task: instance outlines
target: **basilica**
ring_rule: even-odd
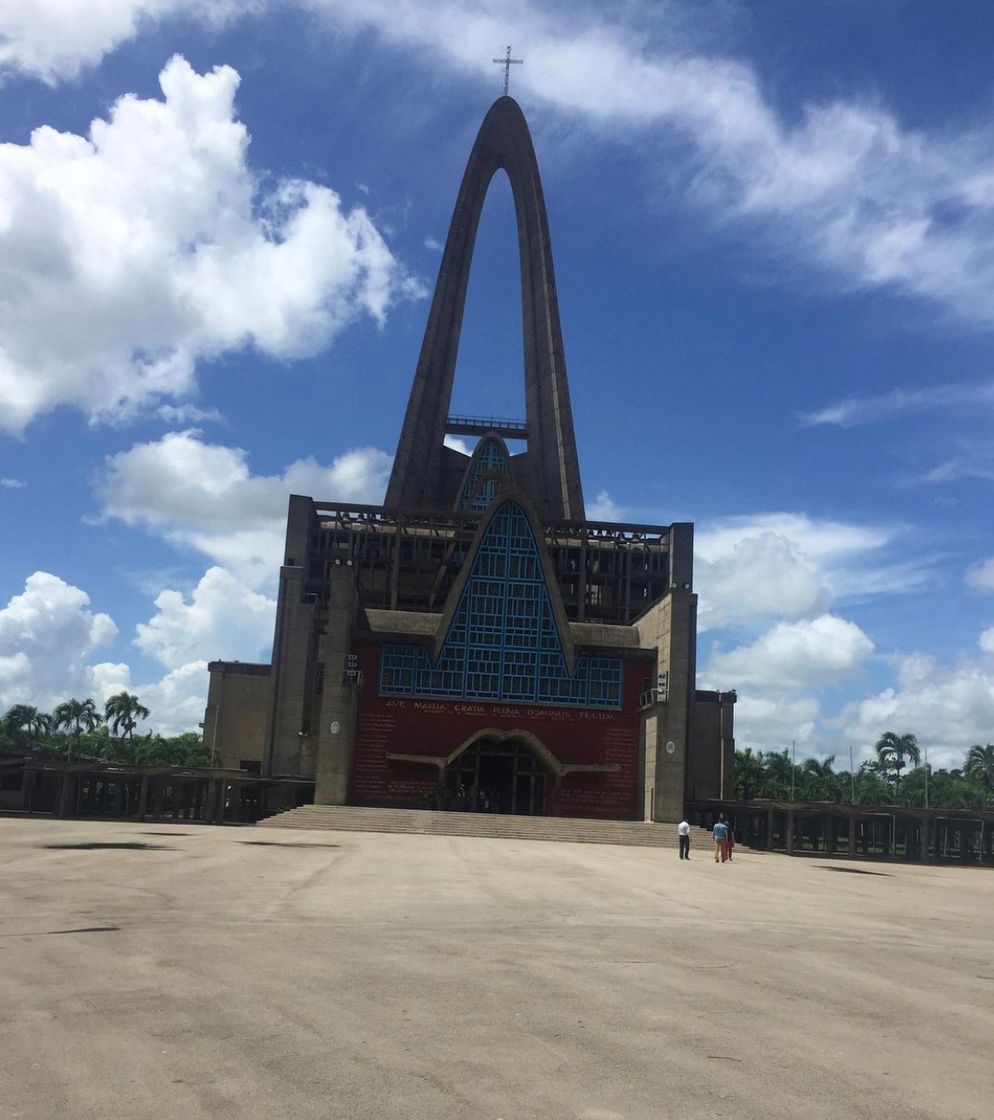
[[[546,208],[533,144],[519,104],[503,95],[485,115],[460,186],[384,504],[373,506],[291,495],[270,665],[212,661],[204,733],[223,765],[269,777],[313,781],[315,804],[468,809],[518,814],[665,821],[680,820],[685,801],[731,796],[735,694],[696,689],[697,598],[693,589],[693,524],[622,524],[586,520],[574,432]],[[525,414],[522,419],[450,414],[463,311],[477,228],[491,179],[502,168],[513,191],[521,269]],[[459,436],[469,455],[446,444],[446,436]]]

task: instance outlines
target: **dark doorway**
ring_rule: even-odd
[[[468,810],[527,815],[543,815],[545,810],[546,775],[541,766],[526,746],[512,740],[495,741],[481,740],[468,748],[447,768],[446,781],[454,805]]]

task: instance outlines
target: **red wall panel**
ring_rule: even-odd
[[[457,700],[422,699],[377,695],[379,648],[367,644],[356,649],[365,679],[358,710],[351,801],[358,805],[417,807],[439,782],[436,766],[387,759],[388,753],[445,757],[479,730],[490,727],[508,734],[518,731],[530,731],[561,763],[618,765],[618,772],[574,773],[565,775],[557,788],[550,779],[547,786],[547,815],[633,819],[638,816],[638,775],[640,722],[636,700],[647,671],[643,662],[625,662],[623,707],[619,710],[587,709]]]

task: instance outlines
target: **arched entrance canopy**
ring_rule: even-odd
[[[525,389],[528,435],[528,467],[531,494],[543,517],[555,520],[584,520],[584,510],[567,379],[547,217],[536,157],[525,119],[517,103],[507,95],[498,99],[486,115],[467,164],[454,211],[386,498],[387,507],[436,508],[447,504],[443,488],[444,439],[471,263],[482,207],[493,176],[502,167],[508,174],[515,204],[521,271]]]

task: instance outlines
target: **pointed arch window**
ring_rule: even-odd
[[[508,501],[497,509],[485,532],[437,660],[433,665],[424,647],[397,643],[385,645],[381,652],[379,690],[384,695],[413,695],[617,709],[621,707],[623,674],[621,657],[581,655],[573,673],[569,673],[536,541],[526,514],[517,503]]]
[[[475,449],[457,505],[457,510],[483,513],[496,496],[501,485],[501,480],[493,475],[498,474],[511,479],[511,470],[508,455],[501,441],[493,436],[485,436]],[[491,475],[479,485],[487,474]]]

